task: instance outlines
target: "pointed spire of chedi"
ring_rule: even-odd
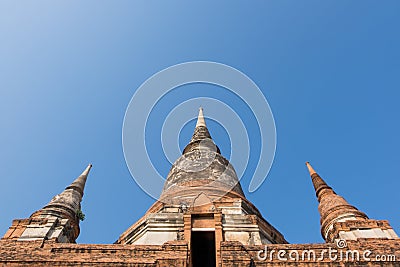
[[[202,108],[200,108],[195,129],[191,139],[188,145],[184,149],[181,157],[176,160],[169,173],[162,193],[162,197],[168,196],[167,201],[164,197],[164,202],[171,202],[172,192],[174,192],[174,196],[182,198],[191,191],[194,199],[201,191],[211,200],[215,199],[230,192],[238,194],[244,198],[244,195],[233,166],[221,155],[220,150],[213,141],[206,125]],[[190,206],[192,203],[186,203]]]
[[[90,163],[79,177],[73,181],[70,185],[66,187],[64,191],[57,195],[45,206],[31,215],[29,219],[15,220],[6,237],[16,239],[22,241],[39,240],[54,239],[58,242],[67,243],[74,243],[80,232],[79,221],[83,220],[84,216],[81,210],[81,203],[87,178],[92,165]],[[17,231],[16,229],[21,229]]]
[[[217,147],[213,141],[206,124],[203,112],[203,108],[201,107],[200,107],[194,132],[190,141],[183,151],[183,155],[189,152],[199,148],[202,149],[209,149],[214,151],[220,154],[220,149]]]
[[[80,232],[79,224],[79,220],[83,220],[84,216],[81,210],[81,203],[87,178],[92,165],[90,163],[79,177],[72,182],[64,191],[57,195],[45,206],[41,209],[35,212],[27,219],[16,219],[4,236],[3,239],[12,239],[20,241],[48,240],[49,239],[62,243],[75,243],[76,240]]]
[[[332,242],[337,238],[345,238],[350,236],[348,232],[339,230],[343,225],[339,226],[340,223],[351,222],[355,225],[360,225],[360,222],[365,222],[369,220],[367,215],[348,203],[344,198],[336,194],[331,187],[326,184],[326,183],[318,174],[308,162],[305,162],[310,173],[312,181],[319,204],[318,208],[321,218],[321,233],[323,238],[328,242]],[[348,239],[354,239],[353,237]]]
[[[203,113],[203,109],[201,106],[199,109],[198,120],[197,118],[196,128],[202,126],[206,127],[206,125]]]
[[[84,194],[84,189],[86,182],[87,178],[91,168],[92,168],[92,164],[89,164],[79,177],[65,189],[73,189],[80,193],[81,195],[81,200]]]
[[[331,187],[327,185],[325,181],[321,178],[308,162],[305,162],[310,173],[312,181],[319,203],[318,209],[321,217],[321,233],[326,242],[333,242],[338,239],[351,240],[356,240],[360,238],[377,239],[397,239],[398,237],[390,225],[388,221],[369,219],[367,215],[348,203],[344,198],[336,194]]]
[[[310,164],[309,162],[306,162],[306,165],[309,171],[312,181],[316,194],[317,197],[319,202],[321,202],[321,198],[323,194],[328,193],[336,195],[332,188],[328,186],[325,182],[316,172]]]
[[[76,213],[81,207],[80,203],[81,203],[84,192],[84,189],[89,172],[92,166],[93,165],[89,164],[79,177],[74,180],[69,186],[67,186],[63,192],[57,195],[41,210],[41,214],[54,214],[64,216],[68,216],[76,219]]]

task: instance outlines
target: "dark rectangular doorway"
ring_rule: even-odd
[[[191,238],[191,245],[192,261],[193,267],[216,267],[216,258],[215,235],[215,231],[193,231]]]

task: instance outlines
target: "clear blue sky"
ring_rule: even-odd
[[[275,160],[267,179],[258,191],[245,194],[260,210],[266,219],[284,234],[288,241],[295,243],[321,242],[316,198],[304,162],[308,161],[339,194],[374,219],[387,219],[400,234],[399,202],[400,128],[399,124],[400,106],[400,1],[290,1],[204,1],[200,3],[177,1],[0,1],[0,8],[0,215],[0,233],[4,233],[14,218],[27,218],[65,188],[89,163],[93,163],[82,206],[87,219],[81,223],[80,243],[112,243],[126,229],[144,214],[154,200],[141,191],[131,177],[124,159],[121,142],[122,126],[125,110],[136,89],[153,74],[169,66],[186,61],[207,60],[228,64],[247,74],[261,88],[273,111],[277,129],[277,148]],[[217,125],[209,122],[209,130],[225,156],[230,156],[228,135]],[[159,148],[155,147],[151,153],[161,173],[168,173],[169,166]],[[178,139],[181,147],[189,141],[194,123],[188,123],[179,136],[171,136],[171,141]],[[176,97],[162,103],[158,109],[168,112],[185,99]],[[217,95],[217,99],[232,103],[229,95]],[[251,177],[243,177],[243,186],[246,190]],[[209,97],[213,91],[205,87]]]

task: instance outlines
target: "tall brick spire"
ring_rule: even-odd
[[[309,162],[306,162],[306,165],[309,171],[312,181],[316,194],[317,197],[319,202],[321,202],[321,199],[324,194],[331,194],[336,195],[335,193],[330,186],[328,186],[324,180],[319,176],[310,164]]]
[[[86,182],[87,178],[91,168],[92,168],[92,164],[89,164],[79,177],[72,183],[65,189],[73,189],[80,193],[82,199],[84,193],[84,189]]]
[[[31,215],[29,219],[14,220],[12,225],[3,238],[8,239],[16,239],[20,241],[42,240],[53,239],[57,242],[68,243],[74,243],[80,232],[79,224],[79,220],[82,220],[84,215],[81,211],[81,203],[87,178],[92,165],[90,163],[79,177],[70,184],[64,191],[57,195],[45,206]]]
[[[74,180],[63,192],[57,195],[43,208],[39,211],[42,215],[46,214],[50,214],[59,217],[64,217],[66,216],[76,220],[77,218],[77,211],[81,209],[81,205],[80,205],[84,193],[84,189],[89,172],[92,166],[93,165],[89,164],[79,177]]]
[[[367,215],[348,203],[344,198],[336,194],[333,189],[329,186],[325,182],[312,167],[308,162],[306,162],[319,203],[318,209],[320,214],[321,230],[322,237],[328,242],[332,242],[337,238],[352,240],[359,238],[395,238],[397,236],[386,221],[382,221],[370,220]]]

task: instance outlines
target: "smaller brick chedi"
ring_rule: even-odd
[[[80,232],[79,224],[80,216],[82,216],[81,205],[85,185],[90,169],[93,165],[89,165],[78,178],[61,193],[57,195],[43,208],[35,212],[27,219],[20,219],[14,220],[12,225],[2,239],[8,239],[21,241],[50,240],[62,243],[74,243]]]
[[[316,172],[307,161],[307,165],[319,204],[318,208],[321,218],[321,234],[326,243],[316,244],[289,244],[281,233],[264,218],[256,207],[245,197],[234,168],[221,154],[219,148],[214,142],[207,128],[202,109],[200,109],[195,129],[192,138],[170,170],[159,198],[140,219],[119,236],[115,244],[75,244],[80,231],[79,223],[82,218],[81,205],[85,184],[92,166],[88,166],[78,178],[62,192],[54,197],[48,204],[25,219],[16,219],[0,241],[0,266],[184,266],[195,267],[236,266],[400,266],[400,240],[388,221],[371,219],[336,193]]]

